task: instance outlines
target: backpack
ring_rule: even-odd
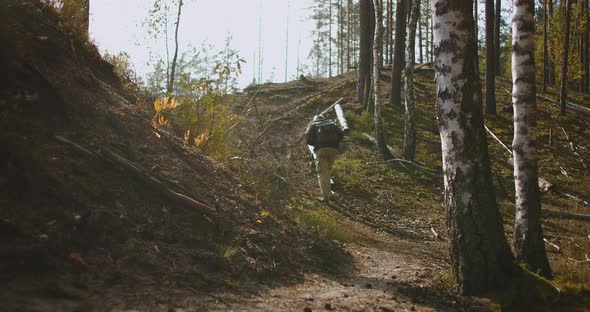
[[[337,125],[331,120],[323,120],[316,123],[315,124],[317,131],[315,146],[328,146],[337,144],[339,140],[339,129]]]

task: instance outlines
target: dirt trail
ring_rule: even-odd
[[[354,79],[344,77],[330,82],[326,85],[320,83],[313,93],[295,94],[290,99],[290,105],[269,97],[265,98],[253,94],[258,115],[271,116],[266,119],[277,119],[260,140],[259,155],[274,153],[284,157],[282,165],[285,169],[293,197],[307,198],[319,208],[328,208],[341,226],[358,238],[352,242],[342,243],[342,248],[352,255],[355,265],[355,270],[342,275],[305,274],[304,282],[273,288],[264,286],[252,297],[242,297],[224,293],[203,308],[214,311],[367,311],[447,311],[470,310],[487,311],[489,304],[456,296],[444,281],[449,271],[446,256],[446,244],[423,234],[413,235],[401,235],[400,229],[374,222],[370,216],[382,214],[380,205],[368,204],[359,210],[359,203],[365,202],[365,198],[339,190],[339,198],[325,205],[314,199],[318,196],[317,182],[303,138],[304,129],[315,113],[319,112],[342,96],[346,97],[353,89]],[[411,224],[404,224],[401,228],[412,228],[417,222],[411,219]],[[354,109],[349,96],[345,110]],[[314,105],[309,103],[323,95],[323,99]],[[359,218],[359,213],[368,216]],[[428,226],[422,225],[415,228],[424,228]],[[388,219],[387,214],[381,218]]]

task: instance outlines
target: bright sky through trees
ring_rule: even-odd
[[[306,63],[307,56],[312,45],[312,33],[313,23],[308,20],[309,12],[306,8],[311,6],[313,0],[291,0],[289,5],[289,0],[187,0],[184,5],[179,35],[180,52],[185,51],[189,44],[199,47],[204,40],[215,46],[216,50],[222,49],[228,32],[233,37],[232,45],[247,62],[243,67],[244,73],[240,80],[240,87],[244,87],[251,82],[254,74],[254,53],[258,50],[259,24],[260,15],[262,20],[263,60],[264,58],[263,77],[264,82],[274,77],[274,81],[280,82],[284,80],[287,15],[289,11],[289,65],[288,74],[290,80],[295,77],[298,52],[298,41],[302,40],[299,54],[302,63]],[[147,26],[142,25],[153,4],[153,0],[91,0],[91,35],[101,51],[113,54],[123,51],[129,54],[138,74],[144,76],[149,69],[148,62],[151,56],[165,58],[165,42],[163,37],[155,41],[147,35]],[[174,46],[170,39],[170,48]]]

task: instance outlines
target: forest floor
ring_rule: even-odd
[[[39,3],[8,0],[0,6],[0,17],[8,26],[0,30],[0,66],[7,73],[0,77],[0,142],[7,152],[0,154],[0,278],[0,303],[6,311],[469,311],[519,310],[524,306],[538,310],[584,311],[589,304],[590,264],[590,225],[585,221],[547,216],[544,223],[545,238],[560,249],[546,245],[556,277],[551,282],[562,290],[556,299],[549,290],[521,281],[487,297],[463,297],[455,291],[449,263],[442,197],[439,138],[435,119],[433,73],[427,66],[416,72],[418,143],[416,162],[430,174],[397,163],[383,164],[362,133],[371,133],[373,119],[355,99],[355,72],[328,79],[307,79],[281,84],[255,85],[226,100],[234,112],[244,117],[231,135],[235,153],[218,162],[185,145],[167,129],[153,129],[149,123],[151,103],[146,103],[114,75],[112,66],[102,60],[95,49],[64,33],[55,14]],[[539,100],[539,126],[540,174],[554,185],[542,195],[545,208],[589,214],[589,189],[590,139],[587,116],[575,114],[559,117],[557,106]],[[341,98],[351,130],[345,138],[345,146],[334,167],[336,199],[327,203],[320,202],[314,166],[304,140],[304,131],[311,118]],[[489,145],[498,198],[507,237],[511,239],[514,218],[512,180],[505,149],[490,136]],[[497,91],[499,115],[486,117],[486,124],[502,142],[510,146],[512,130],[508,79],[498,78]],[[387,141],[398,154],[402,140],[403,108],[385,105],[384,116]],[[197,210],[162,193],[151,178],[159,179],[164,187],[192,198],[215,211]],[[111,150],[145,174],[139,176],[106,156]],[[590,98],[573,92],[571,100],[589,107]],[[389,77],[383,72],[383,99],[387,99]]]

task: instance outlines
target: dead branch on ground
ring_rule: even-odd
[[[55,136],[56,140],[71,146],[88,155],[102,160],[108,162],[133,175],[144,183],[148,185],[153,189],[171,200],[183,205],[191,207],[204,214],[209,215],[213,215],[217,210],[197,201],[190,197],[167,188],[163,183],[140,166],[105,148],[96,151],[92,151],[70,140],[60,136]]]

